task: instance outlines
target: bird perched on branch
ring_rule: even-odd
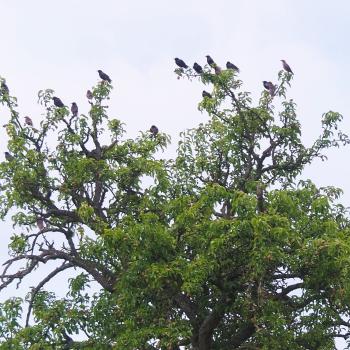
[[[78,107],[76,103],[74,102],[73,101],[71,108],[71,112],[74,117],[76,117],[78,114]]]
[[[10,161],[14,160],[14,158],[7,150],[5,153],[5,159],[10,162]]]
[[[207,61],[207,62],[211,67],[215,66],[215,62],[214,61],[211,57],[212,56],[206,55]]]
[[[236,71],[239,72],[239,68],[229,61],[227,61],[226,66],[227,69],[231,69]]]
[[[204,90],[203,89],[202,96],[204,98],[208,97],[206,98],[212,98],[212,95],[206,91]]]
[[[281,60],[283,67],[283,69],[289,73],[294,74],[287,62],[285,60]]]
[[[149,133],[150,131],[152,135],[150,136],[156,137],[159,131],[158,127],[154,125],[152,125],[149,130]]]
[[[56,107],[60,108],[65,106],[61,100],[60,98],[53,96],[55,97],[52,97],[54,104]]]
[[[38,226],[39,230],[43,230],[45,228],[45,224],[43,219],[41,218],[37,218],[36,222],[37,224],[37,228]]]
[[[264,81],[263,80],[263,84],[264,88],[268,90],[271,96],[273,96],[275,92],[276,88],[276,87],[272,82]]]
[[[202,68],[199,64],[195,62],[193,66],[193,68],[198,74],[202,74],[203,73],[203,69]]]
[[[220,75],[222,71],[222,70],[218,65],[214,65],[214,70],[216,75]]]
[[[88,89],[86,95],[87,99],[91,100],[93,97],[93,93],[89,90]]]
[[[2,93],[9,94],[9,89],[7,85],[3,80],[1,83],[1,91]]]
[[[101,70],[98,70],[99,75],[102,80],[104,81],[108,81],[110,84],[112,81],[108,75]]]
[[[25,124],[30,126],[34,126],[33,125],[32,119],[28,116],[23,117],[25,118]]]
[[[176,58],[175,57],[175,61],[176,65],[177,65],[181,68],[187,69],[188,67],[188,66],[182,59]]]

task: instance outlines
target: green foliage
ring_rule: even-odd
[[[161,132],[155,136],[143,131],[134,139],[126,139],[122,121],[106,116],[112,85],[102,81],[93,88],[88,112],[77,117],[71,116],[67,107],[56,108],[52,103],[53,90],[40,91],[38,97],[46,113],[39,126],[23,125],[17,109],[17,100],[5,92],[0,95],[0,102],[9,109],[10,117],[6,130],[9,138],[8,148],[15,159],[0,164],[1,191],[0,213],[3,220],[11,210],[15,230],[10,243],[11,257],[4,265],[1,288],[27,277],[44,263],[61,262],[31,290],[25,301],[29,308],[24,326],[21,299],[10,299],[0,306],[0,349],[157,349],[178,350],[181,345],[185,349],[333,349],[336,336],[346,339],[350,324],[350,227],[347,209],[338,202],[341,191],[335,187],[318,188],[309,180],[299,180],[305,166],[317,158],[325,159],[325,149],[349,144],[349,138],[337,128],[343,116],[329,110],[321,119],[322,133],[310,147],[303,146],[295,102],[287,97],[292,75],[281,71],[278,75],[279,82],[273,95],[264,90],[256,105],[233,70],[224,70],[219,74],[213,74],[209,66],[200,77],[191,70],[176,69],[177,76],[201,81],[213,97],[204,97],[197,107],[209,115],[208,121],[182,133],[176,158],[172,160],[159,159],[159,155],[168,145],[170,138]],[[66,297],[62,298],[45,289],[47,283],[71,267],[78,269],[77,275],[68,281]],[[99,283],[100,290],[92,292],[92,281]],[[43,227],[36,229],[37,218],[43,222]],[[15,263],[22,263],[22,267],[16,271]]]

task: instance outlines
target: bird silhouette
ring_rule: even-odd
[[[152,125],[149,130],[154,138],[155,137],[156,137],[159,131],[158,127],[154,125]]]
[[[231,69],[236,71],[239,72],[239,68],[229,61],[227,61],[226,66],[227,69]]]
[[[213,67],[215,64],[214,60],[212,59],[210,55],[206,55],[207,61],[208,64]]]
[[[28,116],[23,117],[25,118],[25,124],[30,126],[34,126],[33,125],[32,119]]]
[[[206,91],[204,90],[203,89],[202,96],[204,98],[208,97],[206,98],[212,98],[212,95]]]
[[[99,75],[102,80],[104,81],[108,81],[110,84],[112,81],[108,75],[101,70],[98,70]]]
[[[289,73],[294,74],[287,62],[285,60],[281,60],[283,67],[283,69]]]
[[[74,102],[73,101],[71,108],[71,112],[74,117],[76,117],[78,114],[78,107],[76,103]]]
[[[37,218],[36,222],[37,224],[37,228],[38,226],[39,230],[43,230],[45,228],[45,224],[43,219],[41,218]]]
[[[9,94],[9,89],[7,85],[3,80],[1,83],[1,91],[4,93]]]
[[[214,65],[214,70],[216,75],[220,75],[222,71],[220,67],[216,65]]]
[[[60,108],[65,106],[61,100],[60,98],[53,96],[55,97],[52,97],[54,104],[56,107]]]
[[[203,69],[202,68],[199,64],[195,62],[193,66],[193,68],[198,74],[202,74],[203,73]]]
[[[176,58],[175,59],[175,63],[181,68],[187,69],[188,67],[188,66],[182,59]]]
[[[91,100],[93,97],[93,93],[89,90],[87,90],[86,95],[87,99]]]
[[[275,92],[276,88],[276,86],[271,82],[267,81],[263,81],[263,84],[264,88],[268,90],[271,96],[273,96]]]
[[[12,155],[7,151],[5,153],[5,159],[10,162],[10,161],[14,160],[14,156]]]

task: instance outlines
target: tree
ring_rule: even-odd
[[[70,116],[68,107],[55,107],[52,102],[53,90],[39,91],[39,100],[46,110],[46,116],[39,126],[23,124],[17,110],[17,100],[4,91],[0,101],[10,112],[8,148],[13,158],[0,164],[1,192],[1,218],[11,212],[16,233],[11,238],[11,255],[4,265],[1,289],[30,276],[34,270],[51,261],[58,263],[29,293],[25,303],[17,298],[3,302],[0,313],[1,349],[161,349],[165,350],[192,349],[335,349],[334,341],[338,336],[347,339],[350,329],[350,249],[348,212],[338,201],[341,191],[335,187],[318,188],[309,180],[300,180],[303,168],[317,158],[325,159],[326,148],[349,144],[349,138],[337,129],[342,116],[332,111],[323,114],[321,136],[308,148],[300,140],[301,129],[294,101],[286,97],[292,75],[284,71],[279,72],[279,83],[272,92],[264,90],[256,106],[243,88],[236,71],[228,69],[213,75],[207,65],[203,73],[197,74],[191,69],[175,69],[180,78],[198,79],[213,91],[199,103],[199,109],[209,115],[208,121],[182,133],[176,159],[160,160],[157,152],[167,146],[169,138],[161,132],[155,135],[145,132],[135,139],[125,139],[122,121],[107,117],[107,104],[112,86],[108,81],[101,81],[92,90],[91,108],[86,115]],[[45,290],[46,283],[65,270],[78,268],[77,276],[69,281],[69,291],[64,299],[56,297],[54,291]],[[87,291],[92,279],[100,284],[100,291],[91,295]]]

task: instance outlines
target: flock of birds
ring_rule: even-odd
[[[62,108],[66,106],[59,97],[53,96],[52,98],[54,106],[58,108]],[[108,75],[101,70],[97,70],[98,74],[103,82],[105,81],[111,83],[112,81]],[[78,116],[78,106],[76,102],[72,102],[70,110],[73,118]],[[9,88],[3,80],[0,87],[0,93],[9,95]],[[151,137],[155,138],[159,132],[158,128],[153,124],[149,130],[150,134],[151,132]],[[29,116],[25,116],[24,119],[27,126],[33,127],[33,121]],[[14,156],[7,151],[5,153],[5,159],[10,162],[10,161],[14,160]],[[87,90],[86,96],[90,104],[93,104],[89,101],[93,99],[93,94],[91,90]],[[3,125],[6,126],[7,124]]]
[[[210,55],[206,55],[207,62],[210,67],[214,69],[216,75],[218,75],[223,71],[215,62]],[[276,90],[276,86],[270,81],[263,81],[263,85],[266,90],[268,90],[271,96],[274,96]],[[189,67],[183,60],[179,58],[175,58],[175,62],[177,66],[183,69],[188,69]],[[200,75],[204,73],[203,68],[196,62],[193,63],[193,68],[196,73]],[[234,70],[239,73],[239,68],[228,60],[226,64],[226,69]],[[288,64],[285,60],[281,60],[282,64],[284,70],[291,74],[294,74],[292,70]],[[212,98],[211,94],[204,90],[202,93],[202,98]]]
[[[210,55],[206,55],[207,62],[210,67],[214,69],[215,74],[219,75],[222,70],[215,62]],[[271,81],[263,81],[263,85],[266,90],[268,90],[271,96],[274,96],[276,87]],[[107,81],[105,82],[111,83],[112,81],[108,75],[101,70],[97,70],[98,73],[102,81]],[[175,57],[175,62],[177,66],[183,69],[187,69],[190,67],[181,59]],[[54,105],[58,108],[66,107],[60,98],[53,96],[52,98]],[[70,109],[73,117],[78,116],[78,107],[76,102],[72,102]],[[151,137],[155,138],[159,131],[158,126],[152,125],[149,130]],[[193,68],[196,73],[200,75],[204,73],[203,68],[196,62],[193,63]],[[226,67],[228,69],[233,70],[239,73],[239,68],[231,62],[227,60]],[[1,93],[9,95],[9,88],[3,80],[1,83]],[[294,74],[292,70],[288,64],[285,60],[281,60],[282,64],[284,70],[291,74]],[[33,127],[33,122],[31,118],[25,115],[25,124],[29,126]],[[212,98],[212,95],[208,91],[203,90],[202,95],[203,98]],[[7,161],[11,161],[15,158],[7,151],[5,153],[5,158]],[[91,90],[87,90],[86,96],[89,101],[93,98],[93,94]]]
[[[102,81],[106,81],[110,83],[112,82],[112,81],[108,75],[101,70],[97,71]],[[66,107],[65,106],[61,99],[55,96],[52,98],[55,106],[59,108],[64,107]],[[77,105],[74,101],[71,106],[71,112],[73,117],[76,117],[78,114],[78,107]],[[151,136],[156,137],[159,131],[157,127],[153,124],[149,130],[151,134]],[[93,98],[93,94],[91,90],[87,90],[86,96],[89,101]]]

